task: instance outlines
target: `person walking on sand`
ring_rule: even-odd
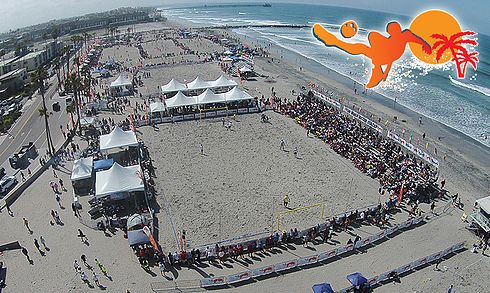
[[[29,233],[31,234],[34,232],[30,229],[28,220],[24,217],[23,220],[23,222]]]
[[[80,274],[80,276],[83,282],[88,284],[89,283],[87,274],[83,271],[81,271]]]
[[[28,250],[24,247],[22,247],[21,251],[25,256],[29,262],[32,262],[29,255]]]
[[[433,201],[430,206],[431,213],[434,214],[435,204],[435,202]]]
[[[6,205],[6,210],[7,208],[8,214],[12,217],[14,217],[14,214],[12,210],[11,210],[9,205]]]
[[[58,194],[57,192],[55,195],[55,197],[57,202],[60,208],[63,208],[61,203],[61,199],[59,195]]]
[[[165,277],[166,277],[166,272],[165,263],[162,261],[160,261],[159,264],[159,268],[162,276]]]
[[[447,291],[447,293],[453,293],[454,292],[454,288],[453,284],[451,284]]]
[[[281,151],[285,151],[285,142],[282,138],[280,144],[280,149]]]
[[[298,158],[298,152],[297,147],[295,147],[293,153],[296,159]]]
[[[53,170],[52,168],[54,178],[58,178],[58,177],[54,168],[53,166]]]
[[[76,272],[80,272],[81,270],[81,268],[77,261],[78,260],[74,260],[73,266]]]
[[[94,271],[92,272],[93,276],[93,280],[95,284],[99,287],[100,287],[100,285],[99,280],[97,275]]]
[[[40,245],[37,239],[35,237],[34,240],[34,244],[36,248],[41,255],[43,255],[43,253],[41,249],[40,250]]]
[[[81,229],[78,229],[78,237],[80,237],[81,241],[81,242],[85,242],[86,240],[88,243],[88,239],[87,236],[83,233]]]
[[[289,204],[289,202],[290,200],[288,195],[285,195],[283,199],[283,203],[284,207],[285,207],[287,208]]]
[[[200,154],[203,155],[204,155],[203,150],[203,145],[201,142],[200,147]]]
[[[46,242],[43,236],[41,234],[40,239],[40,241],[42,244],[45,250],[49,250],[49,249],[46,244]]]

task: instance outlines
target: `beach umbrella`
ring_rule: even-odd
[[[367,283],[367,280],[361,273],[357,272],[352,274],[351,274],[346,277],[349,282],[354,286],[359,286],[364,284]]]
[[[312,286],[312,288],[314,293],[335,293],[335,292],[331,286],[330,284],[326,283],[322,283],[320,284],[316,284]]]

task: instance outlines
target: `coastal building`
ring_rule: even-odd
[[[17,68],[13,67],[13,63],[19,59],[21,58],[19,57],[14,57],[1,61],[0,62],[0,75],[3,75]]]
[[[48,58],[47,57],[47,52],[44,50],[41,51],[31,52],[12,63],[12,70],[17,69],[24,68],[29,72],[34,70],[43,65],[47,62]]]
[[[2,97],[6,97],[20,90],[25,84],[29,82],[29,76],[25,68],[19,68],[21,69],[16,69],[0,76],[0,92]]]

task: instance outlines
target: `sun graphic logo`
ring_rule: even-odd
[[[393,20],[386,25],[386,30],[388,37],[377,31],[373,31],[368,34],[368,44],[347,42],[340,39],[317,22],[313,27],[313,35],[326,46],[338,48],[352,55],[363,55],[370,59],[372,64],[372,70],[366,88],[372,88],[386,80],[394,62],[398,60],[403,55],[408,44],[413,55],[421,61],[430,65],[443,64],[451,61],[456,65],[458,79],[464,78],[469,64],[475,70],[477,69],[478,53],[474,49],[479,43],[471,37],[477,34],[472,31],[462,31],[461,27],[456,18],[449,13],[441,10],[428,10],[416,16],[410,25],[409,29],[402,30],[401,24]],[[359,27],[355,21],[351,20],[341,24],[340,33],[345,38],[351,38],[358,33]]]

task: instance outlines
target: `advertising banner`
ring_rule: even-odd
[[[172,118],[174,122],[177,121],[182,121],[183,120],[183,116],[179,115],[177,116],[173,116]]]
[[[393,226],[389,228],[388,227],[385,231],[385,235],[388,236],[392,234],[398,230],[398,228],[399,230],[398,225],[394,225],[396,226]]]
[[[216,112],[216,115],[219,116],[223,116],[227,115],[227,110],[220,110]]]
[[[162,120],[163,123],[171,122],[172,121],[172,117],[163,117]]]
[[[379,276],[374,276],[376,277],[373,277],[369,279],[368,279],[367,283],[371,286],[372,286],[378,283],[379,282],[378,279],[379,281]]]
[[[303,257],[298,259],[297,261],[297,265],[300,266],[310,265],[313,264],[317,263],[319,259],[318,255],[313,255],[311,256]]]
[[[442,252],[438,252],[436,253],[435,253],[427,257],[427,261],[430,262],[432,262],[442,257],[443,256]]]
[[[274,266],[270,265],[272,266],[267,266],[255,269],[252,272],[252,276],[255,277],[262,276],[273,273],[274,271]]]
[[[412,224],[412,219],[408,220],[399,224],[398,223],[398,228],[400,229],[404,229],[411,226]]]
[[[462,241],[464,242],[461,242],[452,246],[452,251],[454,252],[462,249],[465,248],[466,241]]]
[[[389,276],[390,272],[386,272],[381,274],[378,276],[378,278],[377,282],[381,282],[385,281],[389,279]]]
[[[190,120],[194,119],[194,114],[187,114],[185,115],[184,116],[185,121],[186,120]]]
[[[227,278],[227,283],[230,284],[248,280],[252,277],[252,272],[250,271],[244,271],[246,272],[236,273],[238,274],[229,275]]]
[[[248,112],[251,113],[259,112],[257,111],[259,110],[255,107],[251,108],[248,108]]]
[[[216,117],[216,112],[208,112],[204,115],[206,115],[206,117]]]
[[[412,268],[413,263],[412,263],[405,265],[398,268],[396,270],[397,273],[400,274],[407,272],[411,270],[412,270],[413,266]]]
[[[248,113],[248,109],[246,108],[240,108],[239,110],[238,108],[238,113]]]
[[[319,254],[318,257],[318,261],[323,261],[336,256],[337,255],[337,251],[336,249],[332,249],[332,250],[325,252]]]
[[[296,267],[298,263],[297,260],[291,260],[289,261],[288,261],[280,263],[274,265],[274,270],[277,272],[285,270],[294,268]]]
[[[372,244],[373,238],[374,237],[370,236],[365,238],[364,238],[358,241],[356,244],[355,248],[360,248],[370,244],[371,242]]]
[[[412,262],[412,266],[414,269],[424,265],[427,263],[428,259],[427,257],[422,257],[424,258],[421,258]]]
[[[232,115],[237,113],[240,112],[236,110],[238,109],[231,109],[227,111],[227,113]]]
[[[206,287],[218,286],[226,284],[225,277],[215,277],[213,278],[205,278],[200,280],[201,286],[205,288]]]

